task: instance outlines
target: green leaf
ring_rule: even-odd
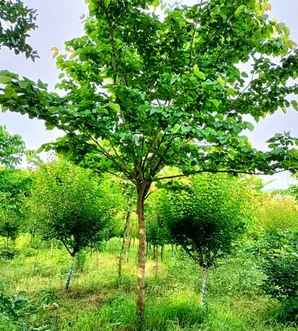
[[[14,77],[15,79],[15,75],[6,70],[1,70],[0,73],[0,83],[2,84],[6,84],[10,82]]]
[[[194,66],[194,74],[201,80],[205,80],[206,78],[205,74],[200,70],[197,64],[195,65]]]
[[[293,107],[297,112],[298,110],[298,101],[296,100],[292,100],[291,103]]]
[[[219,77],[218,79],[217,77],[217,81],[221,86],[225,86],[225,80],[223,78]]]
[[[235,15],[236,17],[241,15],[243,11],[244,12],[246,10],[246,6],[244,5],[240,5],[235,12]]]
[[[111,0],[104,0],[104,4],[106,8],[107,7],[110,5]]]
[[[214,108],[218,108],[219,107],[221,103],[220,100],[215,99],[211,99],[210,102],[216,107]]]
[[[245,78],[248,78],[249,77],[247,73],[245,72],[241,72],[241,76]]]
[[[110,108],[116,112],[119,112],[120,110],[121,109],[119,104],[114,103],[110,103],[109,106]]]
[[[152,2],[152,6],[156,8],[157,7],[160,5],[160,0],[153,0]]]

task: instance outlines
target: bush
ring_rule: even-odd
[[[0,293],[0,326],[6,327],[6,330],[25,330],[23,331],[32,330],[46,330],[46,328],[40,327],[33,327],[30,322],[30,319],[34,317],[38,311],[37,307],[32,304],[23,293],[12,296],[9,296],[3,293]]]
[[[274,298],[276,298],[282,303],[283,307],[278,317],[284,321],[298,322],[298,242],[298,232],[283,232],[279,233],[275,232],[268,232],[261,241],[261,270],[265,273],[266,277],[262,287],[267,294]]]

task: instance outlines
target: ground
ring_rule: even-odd
[[[131,331],[136,329],[135,317],[136,244],[131,247],[128,262],[124,262],[122,283],[118,283],[117,266],[120,244],[119,239],[112,239],[98,252],[88,250],[82,260],[83,270],[76,273],[68,293],[63,288],[71,258],[61,246],[37,243],[38,249],[30,248],[28,236],[21,236],[16,243],[18,254],[13,260],[0,260],[0,288],[10,300],[10,305],[13,311],[10,315],[1,313],[1,304],[5,298],[0,299],[0,330],[62,330],[97,331],[114,330]],[[156,277],[155,263],[149,258],[147,264],[146,279],[147,283],[146,318],[145,330],[176,331],[180,330],[213,331],[293,331],[297,328],[280,324],[274,321],[274,313],[278,308],[278,303],[264,295],[258,287],[264,277],[257,269],[254,258],[240,254],[220,263],[218,267],[210,272],[208,300],[208,308],[202,309],[199,305],[200,270],[192,261],[179,250],[174,250],[167,246]]]

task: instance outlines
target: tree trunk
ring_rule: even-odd
[[[137,303],[136,301],[137,309],[137,314],[139,325],[139,329],[142,329],[144,325],[145,296],[145,274],[146,252],[146,230],[144,212],[144,203],[146,195],[150,187],[150,183],[142,182],[137,185],[137,212],[139,229],[139,236],[138,259],[137,294]]]
[[[205,306],[206,304],[206,297],[208,289],[208,271],[209,271],[207,267],[203,267],[203,273],[202,280],[201,291],[200,302],[201,306]]]
[[[164,245],[162,245],[161,248],[161,254],[160,252],[161,257],[161,261],[163,261],[164,255]]]
[[[68,273],[66,282],[65,286],[65,290],[68,291],[70,286],[71,280],[75,270],[75,256],[72,257],[72,262]]]
[[[146,256],[148,257],[150,253],[150,243],[147,243],[146,248]]]
[[[51,239],[50,246],[50,256],[53,257],[54,244],[52,240]]]
[[[125,223],[123,233],[122,244],[120,253],[119,258],[118,270],[118,274],[119,282],[121,282],[122,272],[122,267],[123,259],[126,249],[127,239],[128,227],[129,229],[130,216],[131,212],[129,211],[127,211]]]
[[[131,245],[132,240],[131,236],[131,232],[129,235],[128,242],[125,252],[125,259],[127,263],[129,260],[129,256]]]
[[[155,263],[154,268],[155,278],[157,278],[158,274],[158,265],[159,261],[158,260],[159,257],[158,246],[156,245],[153,246],[154,258]]]

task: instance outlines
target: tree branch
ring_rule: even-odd
[[[267,176],[276,174],[281,173],[286,171],[288,170],[282,170],[274,172],[275,173],[268,174],[260,172],[255,172],[236,170],[231,169],[227,170],[202,170],[187,174],[180,174],[169,176],[168,176],[153,178],[153,181],[158,181],[162,180],[179,178],[191,176],[196,174],[205,173],[221,173],[238,174],[257,175],[262,175]]]

